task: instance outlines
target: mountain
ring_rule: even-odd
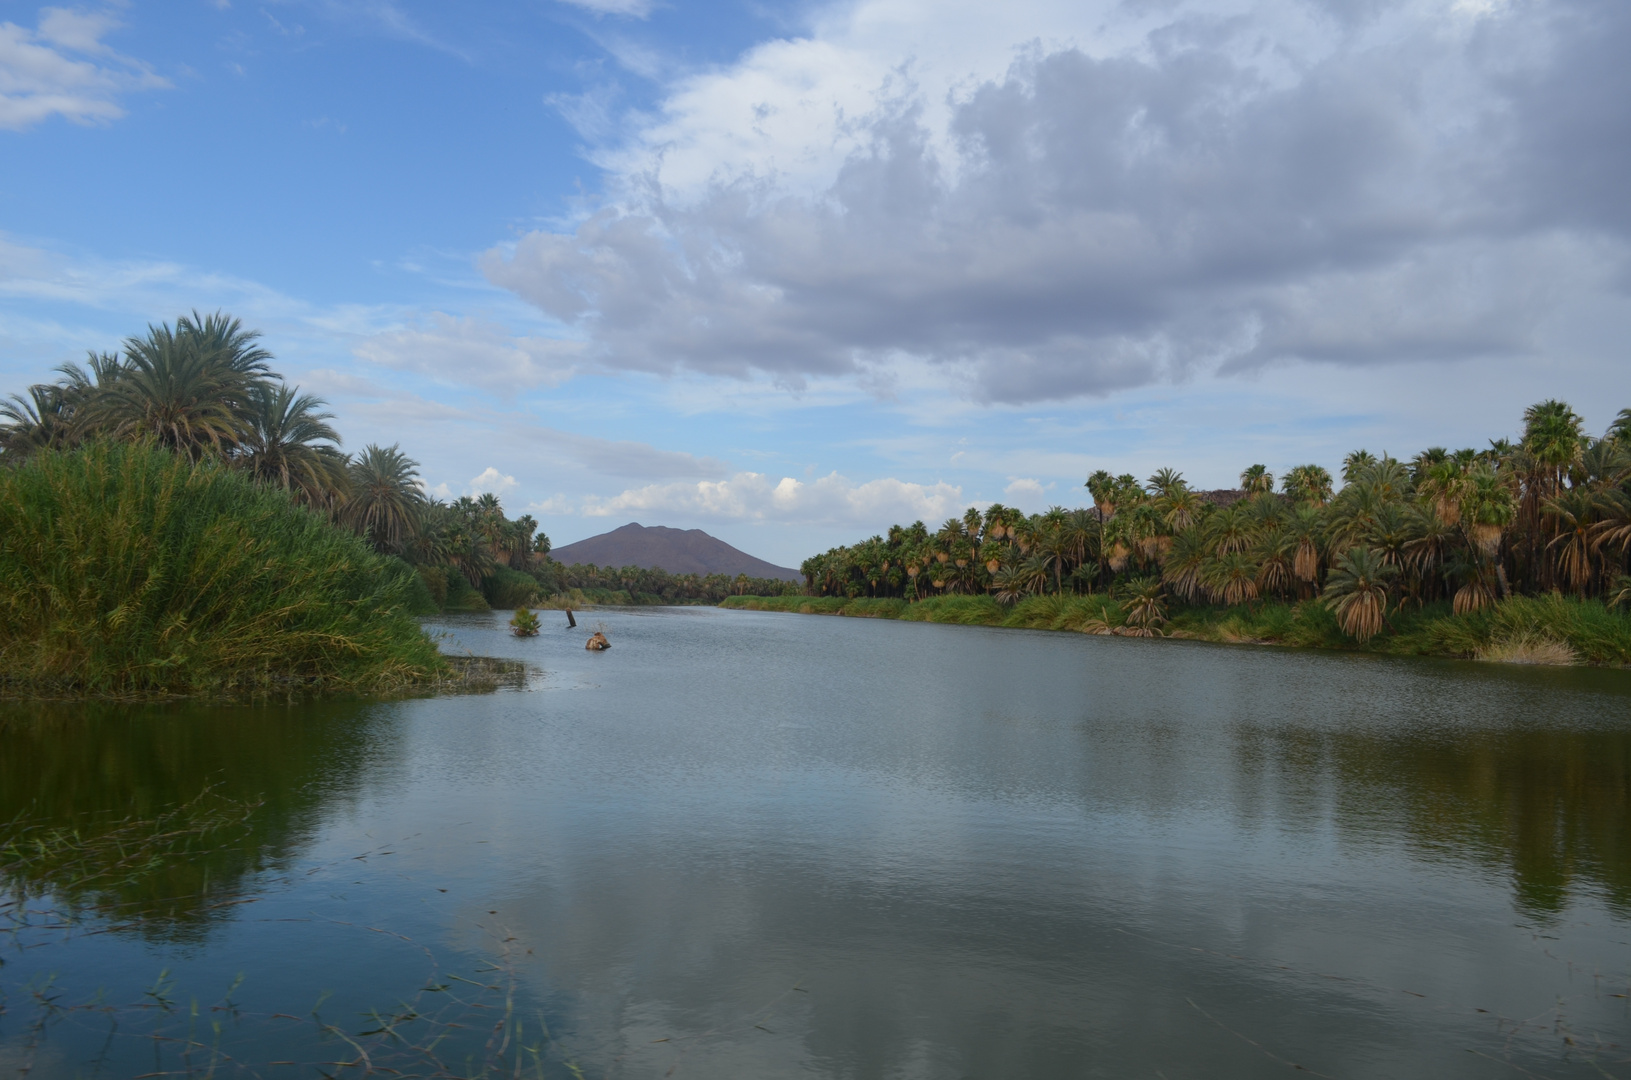
[[[631,523],[618,529],[550,550],[550,558],[564,564],[593,564],[604,567],[636,566],[662,569],[671,573],[723,574],[802,581],[802,575],[796,570],[774,565],[749,555],[698,529],[682,530],[660,526],[645,527],[637,523]]]

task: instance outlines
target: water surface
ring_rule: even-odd
[[[360,1074],[364,1064],[464,1075],[499,1060],[550,1076],[1255,1077],[1302,1070],[1333,1077],[1631,1076],[1631,672],[1534,669],[707,609],[595,611],[573,632],[552,612],[539,639],[509,638],[498,613],[447,620],[448,648],[523,658],[536,668],[526,690],[471,697],[245,708],[0,706],[0,820],[96,829],[162,816],[178,834],[200,807],[254,807],[180,854],[85,881],[85,867],[35,860],[13,881],[0,977],[0,1075],[109,1075],[251,1067],[260,1075]],[[596,622],[615,644],[602,655],[581,648]]]

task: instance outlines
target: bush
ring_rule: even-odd
[[[436,678],[446,666],[407,609],[416,576],[402,563],[375,555],[363,541],[291,502],[286,492],[266,488],[215,462],[197,464],[147,444],[94,444],[69,452],[39,452],[13,470],[0,470],[0,688],[33,696],[136,696],[209,692],[254,693],[303,687],[368,691],[404,688]]]

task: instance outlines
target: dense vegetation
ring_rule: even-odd
[[[0,404],[0,467],[16,468],[44,454],[71,454],[92,446],[139,443],[169,451],[181,461],[219,472],[224,469],[365,540],[375,553],[407,563],[418,572],[404,599],[413,613],[505,607],[597,603],[713,603],[742,592],[777,594],[786,584],[740,576],[675,574],[635,567],[560,566],[548,558],[551,544],[530,514],[511,520],[492,493],[445,502],[427,496],[415,462],[397,446],[370,445],[348,457],[321,399],[284,384],[270,368],[272,357],[235,318],[194,314],[126,340],[118,353],[94,353],[84,365],[63,365],[55,383],[38,384]]]
[[[175,451],[146,442],[89,444],[73,451],[39,451],[15,468],[0,470],[0,686],[36,694],[142,695],[156,693],[238,692],[307,687],[375,690],[400,688],[433,679],[443,670],[435,648],[406,610],[413,573],[292,500],[209,457],[195,463]]]
[[[1274,477],[1260,464],[1243,471],[1239,490],[1194,491],[1175,470],[1161,469],[1144,482],[1099,471],[1087,480],[1094,506],[1028,516],[999,504],[950,519],[932,533],[921,521],[805,560],[806,591],[847,612],[1030,626],[1038,619],[1078,629],[1324,644],[1390,638],[1376,648],[1429,652],[1543,654],[1549,647],[1594,661],[1631,662],[1630,577],[1625,573],[1631,541],[1631,410],[1624,410],[1603,438],[1590,437],[1569,405],[1551,400],[1527,409],[1519,441],[1494,440],[1486,450],[1430,448],[1406,462],[1357,450],[1344,460],[1341,486],[1318,464],[1290,469],[1276,493]],[[906,604],[935,599],[920,615],[905,615]],[[856,599],[897,600],[896,606],[849,604]],[[795,600],[760,605],[798,610]]]

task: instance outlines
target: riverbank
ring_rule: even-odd
[[[1608,610],[1602,603],[1553,596],[1515,597],[1479,612],[1455,616],[1447,602],[1391,613],[1388,629],[1363,644],[1342,633],[1333,614],[1317,600],[1294,603],[1272,602],[1233,607],[1174,607],[1160,633],[1167,638],[1325,649],[1402,656],[1429,656],[1550,665],[1631,666],[1631,615]],[[1104,634],[1130,634],[1123,608],[1107,596],[1036,596],[1005,607],[989,596],[950,595],[910,603],[896,598],[849,598],[801,596],[728,598],[719,605],[728,609],[769,611]]]

